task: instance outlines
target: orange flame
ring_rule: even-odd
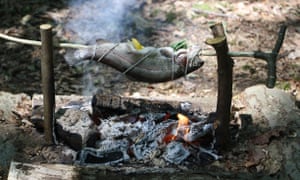
[[[168,143],[174,140],[176,140],[176,139],[178,136],[184,138],[184,137],[189,131],[190,130],[189,125],[189,121],[188,117],[182,114],[178,113],[177,115],[178,119],[178,124],[176,130],[177,131],[173,134],[169,134],[164,137],[164,142]]]
[[[182,126],[186,126],[189,125],[189,121],[188,117],[182,114],[178,113],[177,116],[179,120],[178,121],[178,125],[177,130],[178,128],[178,127]]]
[[[178,125],[176,131],[176,137],[178,134],[178,132],[183,133],[183,136],[187,134],[188,133],[189,133],[190,128],[188,127],[189,123],[189,121],[188,117],[182,114],[178,113],[177,115],[178,119]]]

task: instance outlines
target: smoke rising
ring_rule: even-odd
[[[132,17],[132,13],[135,8],[139,8],[137,4],[137,0],[71,0],[69,5],[70,13],[64,28],[65,31],[72,35],[70,40],[80,43],[89,44],[95,44],[97,40],[101,40],[100,39],[112,42],[119,42],[129,38],[134,35],[134,20]],[[82,79],[84,88],[82,91],[82,95],[90,95],[94,94],[97,90],[96,86],[103,86],[103,84],[95,84],[95,79],[100,78],[94,76],[90,71],[97,66],[95,62],[89,61],[85,61],[85,63],[76,64],[81,66],[84,70]],[[71,65],[75,63],[68,52],[65,56],[66,61]],[[103,71],[103,65],[102,68],[96,71]]]
[[[132,35],[131,31],[127,29],[131,22],[130,12],[134,7],[136,0],[71,0],[70,7],[72,7],[71,16],[65,26],[65,29],[74,33],[77,38],[76,40],[87,43],[94,43],[98,39],[102,39],[107,40],[113,42],[117,42],[121,41],[124,37]]]

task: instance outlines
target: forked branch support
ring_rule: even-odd
[[[211,26],[212,33],[214,38],[205,40],[207,44],[212,46],[215,50],[217,55],[217,60],[218,82],[218,92],[216,112],[215,127],[215,136],[216,140],[215,147],[216,149],[221,151],[227,149],[230,143],[229,130],[229,126],[231,109],[232,93],[232,78],[233,60],[228,54],[228,47],[224,29],[222,23],[218,23]]]
[[[229,130],[229,126],[231,110],[232,94],[233,59],[231,57],[238,54],[233,55],[229,52],[224,28],[222,23],[218,23],[211,26],[212,33],[214,38],[208,39],[206,40],[206,44],[211,45],[215,49],[217,57],[218,85],[218,91],[217,106],[216,111],[217,115],[215,121],[216,145],[216,149],[223,150],[227,149],[230,143]],[[265,60],[267,62],[268,70],[268,78],[266,83],[267,87],[272,88],[275,86],[276,78],[276,63],[278,54],[283,42],[287,26],[281,26],[275,46],[270,53],[266,52],[256,51],[251,54],[253,57]]]

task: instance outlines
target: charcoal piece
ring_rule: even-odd
[[[56,135],[58,140],[63,142],[67,145],[71,147],[73,149],[77,151],[87,146],[93,147],[96,141],[100,138],[100,134],[94,129],[92,127],[93,124],[87,112],[83,111],[79,109],[60,109],[56,114],[56,124],[55,129]]]
[[[86,155],[86,157],[83,161],[84,164],[95,164],[112,163],[116,163],[123,160],[123,153],[120,151],[118,151],[106,153],[100,156],[97,156],[97,153],[90,151],[85,151]]]
[[[57,123],[55,127],[56,135],[58,140],[63,142],[73,149],[77,151],[79,151],[82,147],[82,138],[79,134],[73,133],[72,133],[65,131],[64,130],[62,126],[58,124]]]
[[[174,164],[179,164],[187,158],[190,154],[190,153],[182,144],[182,143],[175,141],[171,141],[167,146],[165,151],[163,155],[163,158],[169,162],[173,163]]]

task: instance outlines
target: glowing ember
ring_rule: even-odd
[[[164,137],[163,142],[167,143],[166,144],[170,143],[170,142],[175,140],[176,139],[176,135],[170,134],[168,134]]]

